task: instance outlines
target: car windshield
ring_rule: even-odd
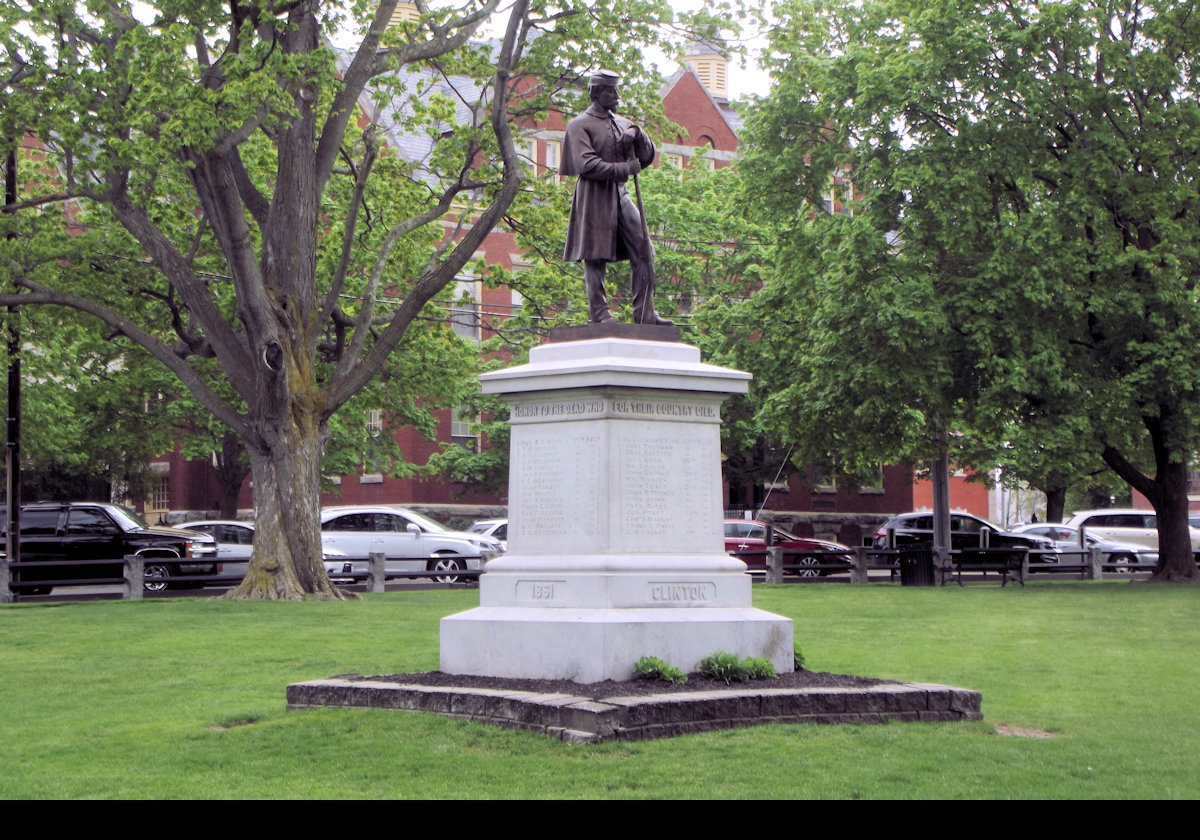
[[[417,524],[425,531],[440,532],[444,532],[448,530],[445,526],[432,519],[410,510],[406,510],[402,513],[404,517]]]
[[[135,513],[116,506],[104,508],[125,532],[140,529],[146,529],[150,527],[139,515]]]

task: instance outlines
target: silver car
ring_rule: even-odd
[[[477,534],[494,538],[501,544],[503,550],[507,549],[507,527],[508,521],[505,517],[500,519],[490,519],[477,521],[468,527],[468,532],[472,534]]]
[[[231,520],[206,520],[182,524],[177,527],[211,535],[217,542],[217,555],[222,567],[222,574],[231,576],[244,577],[247,572],[252,551],[255,531],[253,524],[247,522]],[[348,580],[347,573],[351,571],[347,556],[340,550],[323,545],[323,556],[326,572],[332,580]]]
[[[453,583],[460,579],[456,572],[481,569],[485,560],[503,552],[503,545],[491,536],[450,530],[433,520],[405,508],[341,506],[323,509],[321,517],[323,545],[327,548],[336,548],[351,558],[355,574],[365,574],[368,556],[375,551],[385,554],[385,573],[390,576],[411,576],[418,572],[428,572],[438,582]]]
[[[1098,547],[1104,556],[1102,561],[1105,566],[1115,566],[1118,572],[1146,569],[1153,570],[1157,565],[1159,556],[1157,551],[1137,544],[1101,538],[1085,532],[1088,548]],[[1050,538],[1064,551],[1078,551],[1080,547],[1078,529],[1072,526],[1050,523],[1033,523],[1014,527],[1012,531],[1020,533],[1029,533]],[[1076,557],[1080,555],[1068,555],[1068,557]]]

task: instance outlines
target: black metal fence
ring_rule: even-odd
[[[196,588],[210,586],[234,586],[241,582],[243,574],[188,574],[146,578],[146,566],[160,566],[233,564],[226,561],[180,558],[144,557],[140,555],[128,555],[123,558],[111,558],[80,560],[44,560],[12,562],[0,557],[0,603],[8,603],[25,596],[46,594],[54,588],[121,585],[123,599],[141,600],[147,592],[153,594],[173,588]],[[364,557],[338,557],[337,561],[352,568],[329,575],[336,582],[364,587],[365,591],[382,592],[388,579],[431,579],[436,583],[448,586],[477,584],[481,570],[466,568],[469,561],[478,561],[482,567],[491,555],[453,555],[462,568],[449,568],[445,556],[431,555],[427,558],[391,558],[395,560],[418,560],[427,564],[424,570],[386,572],[387,557],[380,553]],[[53,570],[69,569],[72,577],[56,577]],[[112,574],[113,567],[121,568],[121,575]]]
[[[730,553],[747,563],[748,571],[757,582],[780,583],[816,583],[821,582],[854,583],[894,583],[901,579],[901,555],[905,548],[850,547],[846,550],[787,552],[780,547]],[[984,579],[1003,576],[1004,572],[990,567],[999,565],[999,560],[979,561],[982,555],[1019,556],[1021,580],[1032,577],[1063,578],[1090,580],[1154,572],[1154,567],[1107,561],[1099,549],[1028,550],[1011,547],[985,547],[950,550],[946,567],[938,566],[935,559],[935,574],[943,584],[953,575]]]

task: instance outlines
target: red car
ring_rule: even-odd
[[[783,562],[786,574],[794,574],[801,577],[814,577],[847,571],[853,566],[852,549],[839,543],[816,539],[799,537],[775,525],[773,531],[773,545],[783,547]],[[766,523],[754,520],[726,519],[724,523],[725,543],[726,552],[741,559],[752,569],[766,568],[766,546],[765,541]],[[844,554],[825,553],[841,550]]]

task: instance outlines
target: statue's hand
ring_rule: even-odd
[[[646,133],[636,126],[633,126],[626,131],[629,138],[629,146],[637,158],[642,159],[653,155],[654,147]]]

